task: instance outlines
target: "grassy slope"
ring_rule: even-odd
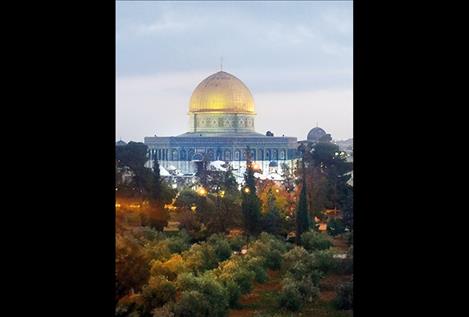
[[[269,271],[269,280],[263,284],[255,284],[252,292],[243,296],[240,302],[242,307],[230,311],[229,317],[284,317],[303,316],[326,317],[348,317],[353,316],[353,311],[341,311],[336,309],[332,303],[336,296],[335,289],[337,285],[351,279],[349,275],[328,274],[325,278],[321,280],[320,286],[321,294],[319,300],[312,303],[308,303],[298,312],[289,312],[278,307],[278,293],[281,288],[280,282],[282,278],[278,272]],[[333,239],[334,245],[332,249],[335,253],[345,253],[347,250],[347,245],[344,240],[340,238]]]

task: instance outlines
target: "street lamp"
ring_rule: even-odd
[[[249,187],[245,187],[244,190],[245,193],[250,193],[250,191]]]

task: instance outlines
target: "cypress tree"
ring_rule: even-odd
[[[255,184],[254,171],[252,164],[249,147],[247,148],[246,159],[245,186],[242,189],[242,211],[243,215],[246,234],[250,234],[254,235],[258,233],[260,219],[261,215],[260,210],[260,201],[258,197],[257,197]]]
[[[310,229],[311,222],[308,210],[307,200],[306,193],[307,192],[305,176],[305,165],[303,160],[302,168],[303,170],[303,175],[302,186],[298,203],[297,207],[296,220],[296,244],[300,244],[302,234]]]

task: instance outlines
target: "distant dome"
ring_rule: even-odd
[[[307,136],[307,140],[312,142],[316,142],[322,137],[326,135],[326,131],[321,128],[317,127],[314,128],[309,131],[309,132]]]
[[[123,146],[127,144],[127,143],[121,140],[120,140],[116,142],[116,146]]]
[[[189,112],[196,113],[205,112],[228,113],[239,113],[254,114],[254,101],[250,91],[246,85],[238,78],[224,71],[220,71],[203,80],[195,89],[191,97],[189,104]]]

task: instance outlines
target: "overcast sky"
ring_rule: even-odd
[[[191,94],[200,81],[220,70],[220,57],[223,56],[223,69],[241,79],[250,89],[256,105],[256,130],[261,133],[271,130],[276,135],[285,135],[305,139],[309,130],[317,124],[331,134],[334,139],[345,139],[353,137],[353,52],[352,1],[252,2],[181,2],[145,2],[117,1],[116,52],[117,64],[116,85],[116,137],[125,141],[143,141],[144,136],[169,136],[182,134],[188,130],[188,105]]]

